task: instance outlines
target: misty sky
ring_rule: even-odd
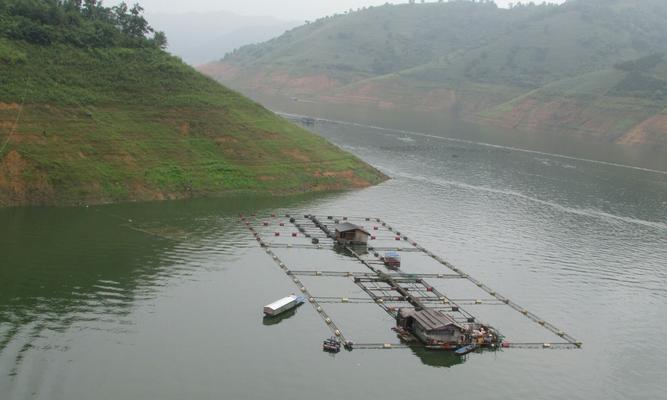
[[[363,6],[384,4],[387,0],[186,0],[125,0],[129,3],[139,2],[146,9],[147,13],[170,13],[220,11],[229,11],[244,15],[268,15],[287,20],[300,20],[313,19],[352,8],[356,9]],[[495,0],[498,5],[504,6],[518,0]],[[105,0],[104,5],[116,5],[120,0]],[[395,0],[390,3],[404,3],[408,0]],[[561,2],[564,0],[550,0],[550,2]],[[426,0],[430,2],[436,0]]]

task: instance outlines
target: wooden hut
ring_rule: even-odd
[[[428,347],[443,348],[454,348],[463,344],[466,340],[466,331],[465,327],[458,323],[451,317],[439,311],[431,309],[425,309],[417,311],[413,309],[401,308],[397,318],[397,326],[407,331],[416,337]]]
[[[334,225],[335,235],[335,239],[340,243],[355,245],[366,245],[370,237],[370,233],[361,227],[351,223],[346,223]]]

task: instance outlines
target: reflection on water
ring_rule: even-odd
[[[269,326],[278,324],[285,320],[286,320],[296,315],[297,311],[299,307],[296,307],[283,312],[278,315],[274,316],[264,316],[262,321],[264,326]]]
[[[0,210],[3,229],[0,233],[0,251],[3,259],[0,268],[0,365],[9,367],[11,377],[19,374],[25,354],[31,351],[67,351],[70,345],[54,343],[49,338],[73,331],[88,330],[105,331],[120,335],[133,332],[137,323],[132,314],[137,307],[149,303],[175,279],[190,279],[213,256],[230,256],[236,254],[240,247],[246,246],[246,232],[237,222],[237,214],[280,205],[272,198],[231,198],[218,201],[199,201],[107,206],[84,208],[23,208]],[[279,200],[285,204],[294,204],[310,197]],[[224,271],[224,264],[214,269]]]
[[[322,120],[339,122],[351,127],[363,129],[369,127],[385,132],[408,144],[418,137],[437,140],[444,140],[454,144],[470,144],[484,148],[502,149],[577,161],[591,162],[609,166],[618,164],[637,168],[641,170],[667,172],[667,158],[663,156],[666,148],[655,148],[651,146],[627,146],[570,136],[564,141],[561,134],[546,134],[542,132],[522,132],[475,124],[454,119],[447,113],[424,112],[406,109],[391,109],[387,110],[357,105],[286,101],[284,97],[246,92],[251,97],[284,115],[296,115],[295,122],[303,123],[302,115],[307,115],[313,123],[305,124],[306,128],[317,130],[316,124]]]
[[[418,357],[423,364],[431,367],[442,368],[450,368],[457,365],[463,364],[466,360],[468,356],[460,356],[456,355],[452,352],[445,352],[434,350],[429,350],[422,347],[414,347],[410,349],[414,355]]]
[[[602,165],[658,174],[667,174],[667,171],[604,160],[610,155],[597,149],[590,157],[597,155],[601,159],[585,158],[553,152],[542,151],[508,145],[503,145],[449,136],[430,134],[416,131],[398,130],[375,125],[371,125],[338,120],[332,120],[324,118],[320,118],[309,124],[303,124],[307,127],[315,127],[315,122],[350,126],[355,128],[370,129],[383,132],[389,132],[389,135],[404,134],[409,136],[396,137],[396,139],[405,142],[413,142],[416,140],[410,136],[426,138],[450,142],[467,144],[481,147],[485,147],[507,151],[525,153],[558,159],[569,160]],[[457,123],[457,130],[462,131],[474,132],[473,137],[483,132],[486,128],[476,126],[462,122]],[[283,113],[278,114],[296,123],[301,122],[301,116],[295,114]],[[654,162],[658,165],[662,165],[663,159],[659,158],[654,161],[641,159],[632,161]],[[606,143],[596,143],[598,147],[608,148],[610,145]],[[453,154],[452,157],[457,158],[459,154]],[[544,162],[549,162],[549,159],[543,159]],[[660,157],[659,153],[652,155]]]

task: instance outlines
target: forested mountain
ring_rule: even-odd
[[[177,198],[219,194],[242,190],[282,193],[337,189],[368,185],[383,180],[382,175],[353,156],[278,117],[259,105],[207,78],[164,51],[166,37],[149,26],[139,6],[128,7],[124,4],[109,9],[95,1],[5,0],[0,3],[0,206],[28,204],[70,204]]]
[[[358,103],[386,108],[403,107],[452,112],[464,118],[532,130],[559,130],[612,141],[667,145],[667,130],[637,133],[646,121],[660,116],[667,103],[663,98],[662,77],[657,69],[667,48],[667,2],[660,0],[570,0],[563,4],[518,5],[508,9],[499,8],[492,2],[461,1],[442,3],[385,5],[320,19],[260,45],[247,46],[202,69],[207,73],[241,90],[269,92],[333,102]],[[652,65],[639,72],[629,65]]]

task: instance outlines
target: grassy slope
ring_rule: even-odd
[[[80,50],[65,46],[41,47],[0,39],[0,147],[7,139],[7,144],[0,156],[0,206],[23,204],[64,204],[171,198],[217,194],[238,190],[266,191],[276,193],[339,189],[369,185],[384,179],[379,173],[353,156],[276,116],[259,105],[201,75],[175,58],[157,50],[113,49]],[[20,110],[22,114],[15,130],[13,124]]]
[[[508,112],[505,121],[508,126],[530,129],[556,128],[564,114],[554,114],[544,119],[544,109],[552,108],[557,95],[569,122],[559,125],[566,130],[574,130],[608,140],[616,140],[663,108],[662,102],[644,94],[611,91],[617,83],[612,79],[602,82],[599,76],[627,76],[612,71],[615,63],[667,49],[667,3],[660,0],[578,0],[560,6],[522,7],[509,10],[496,9],[488,5],[462,2],[438,4],[384,6],[324,20],[294,30],[288,34],[262,45],[247,47],[225,58],[220,64],[206,67],[208,73],[241,89],[278,91],[284,94],[347,103],[379,104],[383,107],[408,107],[462,113],[473,119],[498,122],[498,112]],[[667,131],[662,135],[653,135],[653,139],[667,144]],[[561,85],[571,85],[580,89],[566,91],[556,90]],[[611,125],[604,123],[605,114],[616,121]],[[607,90],[603,93],[594,90],[600,84]],[[323,76],[332,80],[322,85]],[[321,47],[327,52],[309,51]],[[373,69],[375,64],[386,68]]]

